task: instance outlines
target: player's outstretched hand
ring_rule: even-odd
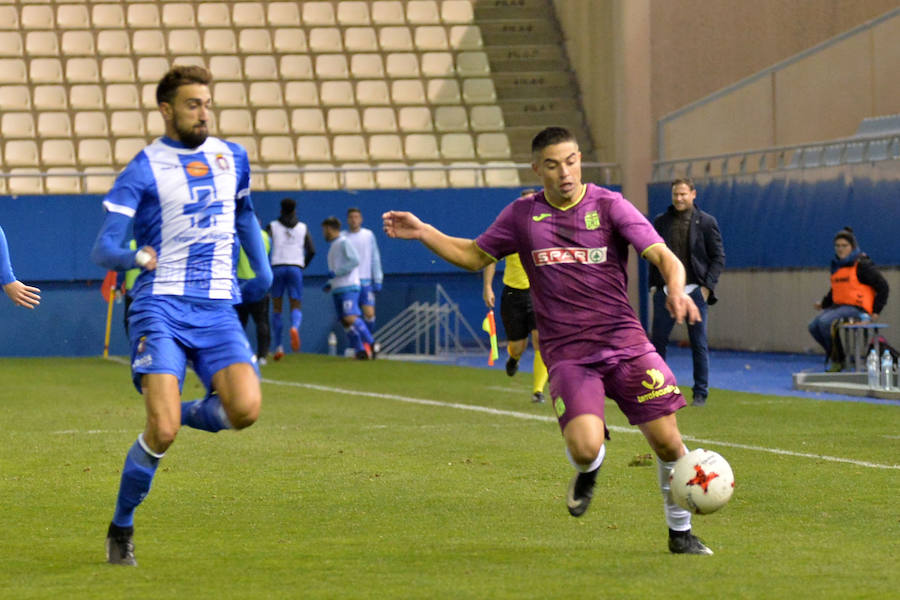
[[[666,300],[666,308],[677,323],[682,324],[686,319],[689,324],[694,324],[700,322],[701,318],[699,310],[694,302],[688,294],[674,295],[669,294]]]
[[[31,309],[33,309],[39,305],[40,301],[40,289],[32,286],[28,286],[17,280],[3,286],[4,291],[16,305]]]
[[[409,212],[397,211],[389,211],[382,214],[384,231],[390,238],[407,239],[418,239],[425,228],[425,224],[413,214]]]

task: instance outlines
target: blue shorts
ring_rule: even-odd
[[[361,284],[361,289],[359,295],[359,306],[375,306],[375,295],[374,290],[371,284]]]
[[[286,291],[290,299],[302,300],[303,290],[303,272],[300,267],[292,265],[278,265],[272,267],[273,275],[273,281],[271,289],[271,294],[273,298],[281,299]]]
[[[359,308],[359,291],[344,291],[346,292],[333,293],[332,297],[339,319],[351,315],[360,316],[361,312]]]
[[[129,314],[129,329],[132,348],[131,352],[132,380],[138,392],[142,393],[141,378],[144,374],[167,373],[177,376],[181,390],[188,360],[207,390],[211,390],[212,378],[215,373],[229,365],[243,362],[251,364],[258,371],[252,350],[233,306],[224,302],[198,303],[185,300],[175,296],[143,296],[132,303]]]

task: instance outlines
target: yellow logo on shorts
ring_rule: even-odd
[[[663,385],[664,381],[664,375],[657,369],[647,369],[646,374],[651,378],[651,382],[641,381],[642,385],[646,388],[650,390],[657,389]]]
[[[561,418],[565,412],[566,408],[562,397],[557,397],[554,402],[554,408],[556,412],[558,418]]]
[[[665,378],[661,371],[657,369],[649,369],[645,372],[650,379],[649,382],[641,380],[641,384],[647,389],[652,390],[647,393],[637,396],[637,401],[641,403],[672,393],[681,393],[677,386],[673,384],[665,385]]]

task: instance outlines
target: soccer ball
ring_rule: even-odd
[[[696,449],[680,457],[676,462],[669,478],[672,498],[679,506],[696,514],[710,514],[722,508],[731,498],[734,487],[734,474],[728,462],[718,453],[702,449]]]

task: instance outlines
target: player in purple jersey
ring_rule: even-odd
[[[529,279],[543,355],[549,369],[551,398],[565,442],[567,457],[576,470],[566,495],[569,514],[579,518],[588,508],[609,435],[605,425],[604,396],[612,397],[632,424],[639,428],[658,457],[658,476],[669,533],[669,548],[672,553],[713,554],[691,531],[691,514],[672,501],[668,478],[675,461],[686,452],[674,413],[685,404],[672,373],[649,341],[628,300],[626,264],[629,244],[660,271],[669,289],[666,307],[678,323],[700,319],[696,305],[684,292],[685,270],[645,217],[620,194],[581,181],[581,155],[575,138],[566,128],[550,127],[537,134],[532,143],[532,168],[542,181],[544,191],[514,201],[502,211],[492,225],[475,240],[449,236],[407,212],[390,211],[383,215],[384,231],[391,237],[416,240],[450,263],[475,272],[511,253],[518,253]]]

